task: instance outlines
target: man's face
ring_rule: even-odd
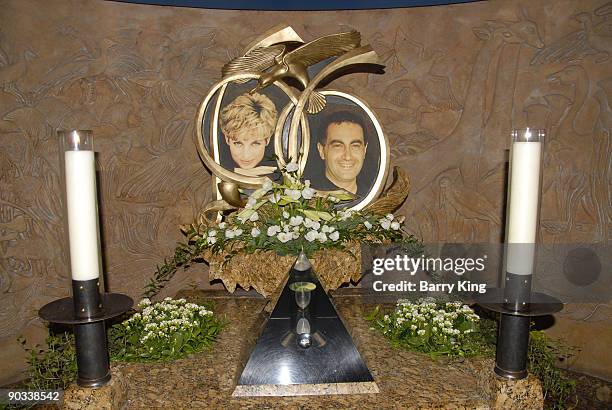
[[[269,137],[263,137],[261,132],[257,129],[242,129],[232,135],[232,139],[225,135],[226,141],[230,148],[230,152],[233,159],[240,168],[245,169],[251,169],[258,165],[262,160],[264,156],[266,147],[270,139]]]
[[[332,123],[327,128],[327,140],[325,145],[317,144],[318,151],[321,157],[325,161],[326,173],[334,183],[334,180],[341,182],[348,183],[354,182],[362,168],[366,153],[367,145],[364,140],[364,135],[363,130],[359,124],[348,122]]]

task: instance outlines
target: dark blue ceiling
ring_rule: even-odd
[[[113,0],[127,3],[148,4],[152,5],[218,9],[251,10],[337,10],[370,9],[398,8],[443,5],[474,2],[482,0],[286,0],[282,1],[274,0]]]

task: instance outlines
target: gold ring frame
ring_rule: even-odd
[[[287,150],[290,158],[293,160],[300,158],[298,164],[300,168],[300,172],[303,172],[306,165],[306,161],[309,153],[310,143],[310,134],[309,125],[304,116],[306,114],[302,113],[302,117],[300,123],[301,139],[301,143],[298,147],[297,138],[297,134],[293,139],[293,144],[290,139],[289,130],[287,131],[288,145]],[[287,162],[284,156],[283,140],[284,136],[284,128],[287,123],[287,119],[290,113],[295,107],[295,103],[288,103],[280,114],[277,123],[275,131],[275,151],[277,155],[279,166],[285,166]]]
[[[224,168],[219,162],[217,141],[218,121],[221,102],[222,97],[227,85],[237,80],[249,79],[259,79],[259,74],[249,74],[245,73],[230,76],[216,83],[211,89],[198,108],[196,119],[196,132],[198,152],[202,160],[213,174],[223,181],[237,184],[241,187],[254,189],[259,187],[269,178],[265,176],[258,177],[242,175]],[[212,117],[209,130],[210,144],[213,155],[210,154],[204,143],[205,136],[203,131],[204,117],[208,106],[213,102],[213,98],[219,90],[219,94],[216,99],[214,109],[211,113]],[[273,84],[278,86],[287,96],[294,106],[298,99],[295,91],[280,80]],[[303,128],[302,134],[302,138],[308,135],[308,128],[303,113],[300,123]],[[282,145],[282,140],[280,153],[275,142],[275,153],[278,158],[283,158]],[[282,161],[279,166],[283,164]]]
[[[376,174],[372,185],[362,199],[356,199],[350,209],[360,210],[374,202],[384,189],[390,166],[390,147],[381,125],[373,111],[362,99],[345,92],[319,89],[319,85],[327,78],[344,69],[364,65],[379,65],[378,56],[370,45],[361,45],[361,35],[355,30],[324,36],[306,43],[290,26],[280,25],[269,30],[251,42],[240,56],[233,59],[222,67],[222,80],[214,84],[198,108],[196,119],[196,132],[198,152],[203,162],[214,176],[212,181],[213,200],[222,197],[218,182],[224,181],[223,198],[239,195],[239,188],[256,189],[270,179],[271,174],[256,176],[245,175],[225,168],[221,163],[219,124],[223,98],[231,83],[242,84],[255,79],[258,84],[250,93],[275,84],[290,101],[276,102],[278,115],[273,133],[274,143],[273,148],[276,158],[276,165],[281,170],[289,160],[297,162],[302,176],[307,169],[308,157],[312,148],[308,115],[314,115],[326,107],[326,95],[344,99],[361,108],[373,124],[380,149]],[[321,69],[310,79],[307,71],[308,67],[329,57],[337,57]],[[299,90],[290,86],[283,78],[291,78],[301,84]],[[368,164],[373,165],[371,153]],[[210,122],[205,129],[206,120]],[[284,103],[282,110],[278,111]]]
[[[264,176],[260,177],[246,176],[226,169],[220,164],[217,143],[218,119],[222,97],[227,85],[236,80],[245,79],[258,79],[258,74],[240,74],[226,78],[214,85],[199,107],[196,122],[196,128],[199,156],[215,176],[223,181],[238,184],[241,188],[259,188],[268,178]],[[372,109],[361,99],[351,94],[335,90],[320,90],[321,94],[328,96],[337,96],[348,100],[354,103],[362,109],[373,123],[380,146],[380,160],[379,169],[372,187],[365,198],[350,208],[356,210],[362,209],[378,197],[384,188],[390,166],[390,149],[387,137],[384,133],[381,125]],[[297,99],[294,90],[282,82],[274,82],[292,101],[284,107],[279,116],[274,134],[274,148],[279,167],[286,165],[286,161],[283,147],[284,130],[287,119],[293,109],[294,115]],[[310,144],[310,132],[308,122],[305,118],[306,113],[302,112],[300,122],[301,140],[298,146],[297,133],[289,133],[288,150],[289,156],[300,158],[299,164],[301,172],[305,169],[308,159]],[[203,127],[204,123],[204,115],[209,104],[213,103],[213,97],[220,91],[214,102],[215,106],[211,114],[212,118],[210,124],[210,146],[214,155],[210,154],[204,143]],[[215,195],[218,199],[216,181],[213,185]]]

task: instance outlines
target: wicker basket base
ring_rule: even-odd
[[[238,253],[224,264],[227,253],[215,254],[208,252],[203,255],[210,266],[209,275],[210,280],[220,279],[229,292],[233,293],[238,285],[246,290],[254,289],[259,293],[273,302],[272,307],[280,295],[287,279],[287,275],[296,260],[296,256],[281,256],[271,251],[250,254]],[[344,251],[334,250],[324,250],[316,252],[310,259],[313,269],[325,291],[335,290],[343,284],[351,281],[355,283],[361,279],[361,249],[358,243],[350,243]]]

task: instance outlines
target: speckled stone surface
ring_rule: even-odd
[[[411,408],[488,409],[494,401],[489,393],[493,391],[480,380],[483,369],[492,368],[492,361],[474,360],[459,362],[433,361],[426,355],[392,348],[384,337],[369,327],[362,315],[372,307],[362,305],[360,297],[334,297],[334,302],[351,334],[358,349],[374,377],[380,393],[376,394],[360,394],[271,397],[232,397],[236,381],[253,347],[265,317],[262,311],[266,303],[265,299],[249,298],[215,298],[215,312],[226,317],[229,323],[219,336],[212,351],[203,352],[175,362],[140,364],[117,364],[114,371],[120,371],[128,382],[128,409],[167,408],[179,409],[196,408],[257,409],[277,408],[314,409],[358,408],[363,409]],[[194,300],[211,297],[210,293],[187,291],[178,295]]]
[[[494,365],[493,361],[486,360],[473,363],[475,372],[478,376],[478,383],[483,393],[488,400],[491,408],[494,409],[506,410],[539,409],[543,408],[544,397],[539,380],[530,373],[526,379],[518,380],[507,380],[499,377],[491,371]]]
[[[127,404],[127,384],[122,372],[113,369],[111,375],[111,380],[104,386],[96,389],[82,388],[75,384],[70,385],[65,391],[62,406],[62,410],[115,410],[124,409]]]
[[[313,395],[350,394],[374,394],[380,392],[375,382],[361,382],[357,383],[342,383],[310,384],[280,385],[238,385],[231,396],[238,397],[261,396],[290,396]]]

